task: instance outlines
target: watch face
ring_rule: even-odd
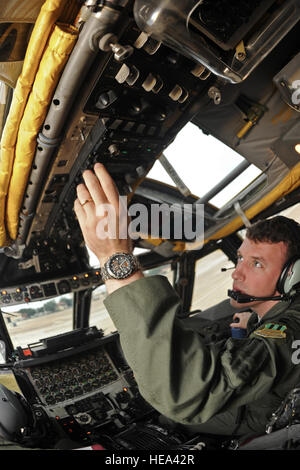
[[[107,267],[107,272],[108,270],[109,274],[115,278],[120,279],[125,278],[129,276],[133,270],[133,267],[130,258],[125,254],[117,254],[113,256],[112,256]]]

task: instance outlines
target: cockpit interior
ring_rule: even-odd
[[[121,349],[118,333],[103,306],[105,291],[98,261],[86,247],[74,211],[77,185],[82,181],[82,172],[102,162],[130,207],[162,205],[194,227],[201,207],[201,238],[194,230],[163,232],[162,216],[148,221],[133,240],[135,250],[145,274],[160,273],[167,276],[182,299],[182,320],[212,324],[210,341],[221,339],[232,315],[226,296],[226,284],[230,285],[230,272],[213,277],[215,307],[206,300],[206,270],[220,271],[234,265],[245,227],[258,219],[293,210],[299,219],[300,181],[300,0],[199,0],[0,0],[0,310],[0,393],[4,404],[0,406],[0,435],[7,441],[34,448],[84,448],[96,444],[105,450],[174,449],[201,449],[199,437],[169,422],[143,399]],[[193,143],[186,139],[180,155],[182,173],[177,170],[170,151],[187,130],[193,135]],[[206,146],[210,138],[220,144],[214,170],[206,171],[215,156]],[[189,187],[188,174],[209,181],[209,189]],[[233,164],[221,174],[216,171],[227,151],[232,152]],[[229,198],[217,205],[214,198],[229,186],[234,189]],[[232,445],[207,440],[207,448]],[[157,168],[164,171],[167,183],[155,177]],[[242,185],[237,183],[244,174],[250,174]]]

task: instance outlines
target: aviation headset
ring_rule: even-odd
[[[300,284],[300,225],[293,220],[284,217],[285,222],[289,227],[291,231],[294,235],[297,244],[299,244],[299,254],[293,256],[287,261],[283,267],[282,271],[277,282],[277,289],[280,294],[289,294],[296,286]]]
[[[300,288],[300,225],[291,219],[281,216],[277,216],[283,218],[293,234],[294,234],[296,242],[299,244],[299,254],[291,257],[284,265],[276,285],[276,288],[280,295],[272,297],[256,297],[229,290],[228,295],[239,303],[246,303],[258,300],[288,300],[292,298]]]

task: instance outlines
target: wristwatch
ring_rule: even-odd
[[[114,279],[126,279],[139,269],[140,269],[139,263],[136,257],[132,254],[124,252],[119,252],[121,253],[116,253],[111,256],[105,263],[103,268],[101,268],[101,275],[103,280]]]

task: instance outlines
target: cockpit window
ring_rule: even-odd
[[[232,288],[232,280],[231,275],[233,271],[232,269],[227,270],[229,268],[234,267],[233,263],[228,260],[224,253],[220,250],[217,250],[201,259],[196,262],[195,273],[195,278],[193,294],[191,307],[191,311],[200,310],[204,310],[222,301],[227,298],[227,290]],[[222,268],[226,268],[226,272],[221,270]]]
[[[232,149],[212,136],[203,134],[195,124],[188,123],[178,134],[173,143],[163,153],[190,192],[201,200],[212,204],[219,208],[224,205],[252,182],[261,174],[261,170],[252,164],[247,165],[243,157]],[[158,159],[146,177],[163,182],[174,186],[174,181],[161,165]],[[220,189],[220,182],[239,166],[244,164],[244,168],[241,172],[232,182],[228,182]],[[213,188],[219,186],[219,190],[213,191]]]
[[[68,294],[43,301],[32,302],[29,304],[21,304],[11,307],[4,307],[1,309],[6,326],[14,347],[20,346],[23,348],[42,339],[73,330],[73,294]]]
[[[117,330],[113,323],[104,305],[103,301],[107,295],[106,288],[103,284],[93,291],[91,305],[89,322],[90,326],[95,326],[99,329],[103,330],[104,335],[107,335]]]

